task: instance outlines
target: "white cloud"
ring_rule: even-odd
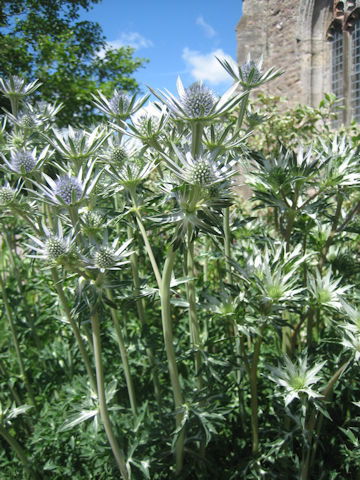
[[[200,80],[205,81],[213,85],[217,85],[225,83],[231,85],[232,80],[228,73],[224,69],[216,58],[216,57],[227,60],[232,63],[234,62],[230,55],[225,54],[222,49],[218,49],[207,54],[200,53],[202,52],[191,50],[187,47],[183,49],[182,58],[191,69],[191,73],[195,80]]]
[[[210,38],[214,37],[216,34],[216,32],[212,26],[205,22],[203,16],[199,16],[196,21],[197,25],[201,26],[202,27],[204,31],[206,36]]]
[[[115,48],[119,48],[125,46],[130,46],[136,49],[143,48],[148,48],[153,46],[153,42],[150,40],[144,37],[138,32],[130,32],[126,33],[122,33],[118,39],[111,41],[107,42],[110,47]]]

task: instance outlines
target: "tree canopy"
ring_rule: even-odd
[[[39,79],[43,84],[41,88],[41,95],[44,100],[62,102],[64,107],[58,115],[59,120],[63,125],[76,122],[89,123],[95,119],[90,95],[98,89],[107,94],[116,89],[132,92],[138,90],[138,84],[133,76],[134,72],[147,61],[142,58],[134,57],[134,49],[130,47],[110,48],[106,45],[106,39],[99,23],[79,20],[81,9],[88,10],[100,0],[0,0],[0,77],[6,77],[10,75],[23,75],[29,80]]]

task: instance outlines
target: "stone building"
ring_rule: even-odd
[[[237,40],[237,57],[239,64],[244,63],[249,52],[254,60],[263,55],[263,70],[273,67],[285,71],[284,75],[266,87],[269,93],[287,98],[290,104],[301,103],[316,106],[326,92],[332,92],[342,99],[344,107],[342,120],[347,123],[354,118],[360,122],[360,0],[243,0],[243,14],[236,28]]]

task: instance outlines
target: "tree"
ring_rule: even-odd
[[[91,101],[91,93],[95,93],[98,88],[105,94],[110,94],[115,88],[129,92],[138,91],[138,84],[132,76],[135,71],[144,65],[145,59],[134,57],[134,49],[130,47],[106,48],[106,39],[98,22],[80,21],[80,8],[87,10],[102,0],[0,0],[0,77],[7,77],[11,75],[23,75],[30,81],[37,78],[42,82],[41,95],[43,100],[63,102],[64,107],[58,115],[58,121],[64,125],[77,121],[81,123],[91,123],[96,117]]]

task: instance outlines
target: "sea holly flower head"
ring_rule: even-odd
[[[152,89],[150,89],[155,96],[166,105],[170,112],[172,117],[176,120],[182,120],[191,123],[205,123],[220,117],[225,113],[229,111],[237,105],[243,96],[238,94],[235,86],[231,88],[219,99],[209,88],[205,87],[201,81],[193,84],[189,87],[185,89],[179,76],[177,82],[177,87],[179,98],[177,98],[168,91],[162,92],[157,92]]]
[[[134,114],[131,118],[131,123],[128,124],[127,134],[135,137],[141,140],[146,144],[157,147],[158,146],[157,141],[162,135],[170,117],[170,113],[166,105],[161,105],[150,102],[148,105],[143,107]],[[113,128],[117,128],[115,124]]]
[[[60,153],[62,157],[74,163],[77,169],[87,160],[95,155],[101,146],[106,140],[109,134],[100,126],[97,127],[90,132],[85,130],[73,129],[70,125],[68,128],[61,131],[53,130],[51,135],[47,139],[53,147]]]
[[[42,228],[45,237],[39,238],[32,235],[28,235],[33,242],[31,245],[27,244],[27,245],[31,250],[36,252],[35,254],[27,255],[30,257],[45,260],[49,266],[64,265],[70,266],[73,262],[78,262],[79,256],[74,242],[75,238],[75,234],[73,230],[66,236],[64,235],[62,226],[60,221],[58,221],[57,230],[56,232],[51,232],[43,223]]]
[[[100,230],[104,221],[104,219],[102,215],[98,212],[91,210],[86,210],[80,211],[81,227],[81,229],[86,233],[92,233],[96,232]]]
[[[103,243],[100,245],[96,246],[92,254],[92,258],[88,262],[88,267],[91,268],[98,269],[102,273],[108,270],[118,270],[123,265],[130,262],[125,258],[129,256],[134,252],[127,250],[127,249],[132,240],[128,240],[118,247],[119,238],[115,238],[111,244],[108,243],[108,237],[106,231]]]
[[[154,160],[145,161],[145,163],[142,161],[136,161],[136,157],[127,162],[119,169],[112,168],[112,166],[108,166],[106,170],[122,188],[124,188],[131,193],[135,193],[137,186],[144,182],[154,170],[158,163]]]
[[[284,365],[281,367],[270,367],[271,374],[269,378],[280,386],[284,388],[286,393],[284,398],[286,407],[296,398],[299,399],[301,395],[305,395],[310,398],[318,398],[323,396],[312,387],[321,380],[321,377],[317,375],[326,362],[324,361],[309,369],[307,356],[305,355],[299,358],[297,363],[293,363],[285,354],[284,359]]]
[[[17,76],[11,76],[7,79],[0,78],[0,92],[6,97],[10,99],[22,99],[28,95],[32,94],[41,85],[38,80],[30,83],[27,83],[25,79]]]
[[[68,206],[72,206],[80,203],[81,201],[89,196],[93,190],[102,172],[101,170],[95,175],[93,177],[93,170],[95,165],[95,161],[90,161],[87,166],[86,176],[83,175],[83,168],[81,167],[76,177],[70,172],[62,175],[58,175],[56,180],[53,179],[46,174],[42,174],[48,185],[35,183],[39,190],[32,193],[39,196],[45,195],[45,199],[46,201],[55,205]]]
[[[108,165],[109,164],[113,165],[115,169],[116,168],[121,167],[128,159],[133,159],[138,156],[142,146],[138,141],[133,138],[126,137],[119,140],[116,135],[109,137],[107,144],[102,153],[99,157],[102,162]]]
[[[11,150],[10,153],[11,160],[9,162],[2,153],[1,155],[5,163],[1,168],[7,168],[11,172],[13,172],[23,176],[26,176],[39,169],[39,168],[49,156],[48,156],[49,146],[46,146],[37,158],[36,147],[31,151],[25,149],[25,148],[18,150]]]
[[[81,184],[77,178],[66,175],[63,175],[56,180],[55,185],[54,194],[62,199],[65,203],[69,205],[73,203],[77,203],[81,199],[83,191]]]
[[[309,274],[308,289],[312,298],[312,302],[319,306],[330,308],[341,309],[344,293],[353,286],[349,285],[341,287],[339,285],[341,278],[335,279],[332,278],[332,271],[330,270],[323,276],[317,271],[315,276]]]
[[[111,117],[115,119],[124,121],[132,115],[142,107],[148,99],[150,95],[146,95],[142,98],[136,101],[136,94],[131,96],[124,92],[118,91],[115,89],[111,98],[107,99],[104,94],[99,91],[97,96],[93,94],[94,103],[96,107],[102,112]]]
[[[282,74],[282,72],[273,68],[271,68],[264,73],[261,72],[262,62],[262,57],[255,63],[251,58],[250,54],[249,54],[245,63],[240,66],[233,60],[219,59],[218,60],[223,67],[235,81],[239,85],[246,91],[250,90],[276,78]]]
[[[180,151],[175,145],[171,145],[176,157],[175,161],[168,155],[162,154],[166,164],[169,169],[178,179],[191,185],[196,185],[208,188],[211,186],[225,182],[239,173],[236,167],[237,163],[234,159],[226,163],[222,158],[218,159],[218,151],[208,152],[204,152],[201,150],[199,155],[194,158],[190,150],[186,145],[184,148],[184,152]]]

